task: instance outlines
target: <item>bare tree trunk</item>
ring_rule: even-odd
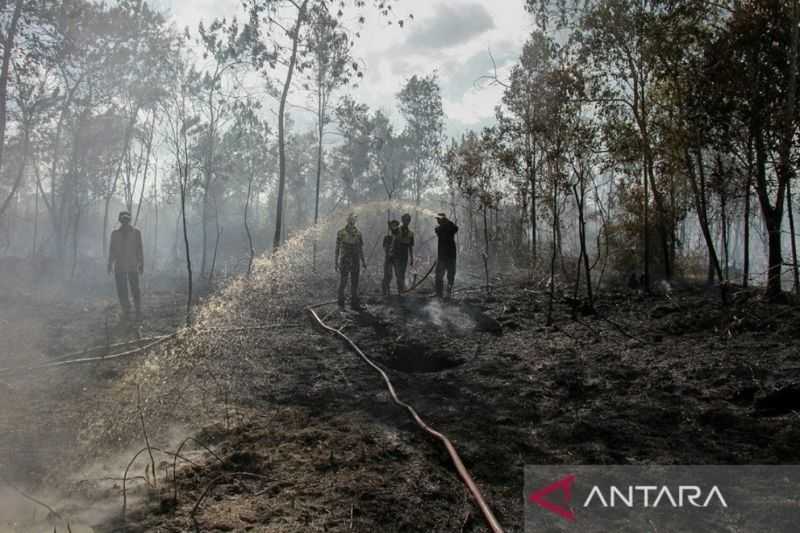
[[[181,181],[180,188],[181,215],[185,253],[186,265],[188,277],[188,290],[186,310],[186,323],[187,327],[191,325],[191,307],[192,299],[193,279],[187,226],[186,213],[186,201],[188,182],[188,170],[189,166],[187,161],[183,166],[180,177]],[[188,158],[188,154],[185,156]]]
[[[82,210],[80,204],[76,204],[76,211],[74,216],[73,237],[73,249],[70,279],[75,279],[75,274],[77,267],[78,259],[79,237],[79,226]]]
[[[587,246],[586,242],[585,203],[585,185],[582,171],[579,176],[579,183],[573,186],[573,191],[576,201],[576,205],[578,210],[579,234],[580,253],[579,258],[579,263],[582,259],[586,279],[587,297],[587,309],[593,308],[593,295],[591,275],[591,268],[589,263]],[[577,269],[580,273],[581,264],[579,264]],[[577,296],[577,287],[578,283],[576,281],[576,298]]]
[[[244,218],[244,226],[249,246],[249,257],[247,271],[248,277],[251,273],[255,253],[253,239],[248,220],[248,216],[252,192],[252,185],[254,177],[254,173],[251,167],[251,169],[248,184],[246,199],[243,216]]]
[[[531,222],[531,252],[532,268],[535,267],[537,260],[537,226],[536,183],[536,172],[535,168],[536,162],[535,147],[529,132],[526,136],[528,155],[527,159],[528,171],[528,177],[531,190],[530,210]]]
[[[751,197],[753,174],[753,156],[752,137],[749,136],[747,150],[747,173],[745,195],[744,220],[744,254],[743,275],[742,284],[744,288],[748,288],[749,282],[750,254],[750,231],[751,209]]]
[[[215,223],[216,235],[214,249],[209,274],[209,280],[212,280],[214,275],[220,241],[225,227],[220,226],[219,223],[218,217],[215,217]]]
[[[323,162],[323,140],[325,117],[325,101],[324,90],[322,86],[322,81],[318,79],[317,87],[318,91],[317,97],[318,99],[318,136],[317,157],[316,180],[315,199],[314,222],[314,226],[318,225],[319,215],[319,205],[320,195],[321,177]],[[315,236],[313,247],[312,268],[315,272],[316,270],[317,241]]]
[[[723,277],[710,228],[708,219],[707,200],[705,192],[705,181],[702,163],[702,154],[699,149],[696,149],[696,155],[698,167],[699,178],[700,184],[695,173],[692,158],[687,147],[684,154],[688,177],[694,194],[696,210],[709,255],[709,267],[710,277],[714,272],[722,282]],[[724,283],[720,283],[720,287],[723,304],[727,304],[727,291]]]
[[[783,262],[781,240],[782,242],[781,227],[785,189],[785,182],[780,181],[782,176],[778,175],[778,182],[777,202],[773,208],[769,197],[770,187],[767,180],[766,169],[767,156],[763,130],[756,112],[754,119],[755,124],[756,184],[756,188],[768,235],[768,269],[766,294],[769,301],[776,303],[784,300],[781,277]]]
[[[793,288],[796,294],[800,295],[800,276],[799,271],[794,218],[792,203],[791,180],[787,181],[787,190],[786,194],[787,198],[787,206],[790,229],[790,233],[792,256],[793,264],[792,262],[793,279],[794,283]]]
[[[17,0],[14,9],[7,33],[3,43],[3,49],[2,66],[0,69],[0,168],[3,162],[7,119],[7,104],[8,94],[7,92],[12,55],[14,50],[14,41],[16,37],[18,25],[21,15],[22,7],[24,2],[21,0]]]
[[[300,37],[300,29],[305,21],[307,4],[309,0],[304,0],[299,9],[296,22],[291,35],[292,41],[292,50],[285,80],[280,100],[278,116],[279,180],[278,184],[276,214],[276,224],[273,242],[273,251],[277,251],[282,244],[283,220],[283,208],[286,179],[285,126],[285,108],[296,64]]]
[[[647,171],[647,163],[645,158],[642,169],[644,185],[643,236],[643,269],[644,285],[643,289],[645,293],[649,293],[650,289],[650,263],[649,259],[650,253],[649,249],[650,245],[649,224],[649,189]]]
[[[28,124],[24,124],[23,127],[23,151],[19,169],[11,190],[6,198],[0,206],[0,219],[1,219],[10,205],[13,198],[16,194],[23,181],[27,162],[30,150],[30,128]]]
[[[208,186],[209,182],[207,179],[204,189],[202,200],[201,225],[202,245],[200,272],[200,279],[204,278],[206,274],[206,257],[207,253],[208,231],[207,227],[208,219]]]
[[[483,218],[484,248],[482,255],[484,265],[486,285],[486,293],[489,294],[490,288],[489,265],[488,267],[489,257],[489,237],[487,215],[488,206],[484,205],[482,210]]]
[[[788,72],[788,79],[785,102],[783,132],[779,146],[780,161],[778,167],[779,180],[785,181],[786,192],[789,214],[793,260],[794,291],[800,295],[800,279],[798,275],[797,255],[795,238],[794,221],[791,200],[790,183],[795,174],[791,157],[791,150],[795,135],[795,114],[796,110],[798,45],[800,40],[800,28],[798,28],[799,17],[797,0],[791,0],[789,17],[791,26]]]
[[[550,264],[550,277],[549,298],[546,325],[550,327],[553,323],[552,315],[554,302],[555,284],[555,274],[556,260],[558,252],[557,238],[559,222],[558,218],[558,186],[553,182],[553,191],[552,195],[553,201],[552,207],[553,211],[552,242],[552,252]]]
[[[134,225],[137,224],[143,201],[147,181],[150,159],[154,136],[155,129],[156,115],[154,110],[150,133],[147,143],[146,149],[144,170],[143,174],[141,191],[134,220]]]
[[[40,190],[38,186],[35,191],[35,201],[34,224],[32,242],[31,254],[32,258],[36,256],[37,245],[38,231],[39,201]]]
[[[729,281],[729,270],[730,266],[729,249],[729,233],[727,211],[727,192],[722,191],[720,195],[721,225],[721,234],[723,250],[724,264],[723,272],[724,276],[724,281]]]
[[[151,255],[153,262],[152,268],[154,272],[157,268],[158,240],[159,227],[158,190],[158,180],[157,165],[154,170],[153,190],[154,208],[154,224],[153,247],[153,252]]]

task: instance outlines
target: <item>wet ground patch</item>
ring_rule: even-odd
[[[438,372],[454,368],[463,364],[464,360],[445,350],[431,350],[429,346],[421,343],[409,343],[390,347],[389,352],[383,362],[392,369],[408,373],[423,373]]]

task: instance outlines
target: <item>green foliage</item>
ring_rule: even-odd
[[[423,195],[434,183],[436,170],[440,161],[444,134],[444,116],[440,86],[438,80],[438,76],[435,72],[423,77],[415,75],[408,79],[401,91],[397,95],[400,111],[406,122],[404,134],[410,151],[414,153],[414,161],[411,167],[412,186],[415,203],[419,204]]]

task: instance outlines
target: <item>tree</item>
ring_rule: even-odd
[[[273,243],[273,250],[277,250],[282,244],[285,188],[286,184],[286,145],[285,114],[287,101],[297,67],[303,64],[299,61],[302,42],[305,34],[304,29],[312,22],[312,14],[331,10],[330,3],[325,0],[249,0],[245,3],[249,21],[243,33],[243,41],[249,45],[255,66],[269,78],[271,70],[279,64],[286,70],[280,92],[278,114],[278,148],[279,170],[276,199],[275,228]],[[368,3],[374,7],[380,15],[389,18],[392,13],[392,0],[372,0],[371,3],[364,0],[352,0],[351,5],[357,10],[366,7]],[[335,15],[337,23],[344,17],[345,2],[341,2],[339,11]],[[364,22],[365,18],[359,15],[359,21]]]
[[[307,37],[310,78],[314,85],[316,105],[317,135],[317,150],[314,225],[318,224],[321,183],[323,168],[323,145],[326,127],[330,122],[329,107],[331,97],[335,90],[347,84],[354,73],[361,78],[362,73],[353,69],[351,54],[352,42],[347,33],[340,28],[336,19],[329,14],[327,10],[318,7],[313,13]],[[316,267],[316,240],[313,246],[313,266]]]
[[[539,189],[537,174],[541,169],[542,161],[538,155],[540,134],[544,126],[534,97],[546,71],[551,66],[556,54],[556,44],[542,32],[535,30],[525,44],[518,64],[513,67],[509,82],[505,88],[502,101],[508,113],[500,113],[499,120],[504,129],[516,140],[515,151],[522,161],[521,165],[527,180],[527,189],[530,195],[531,253],[531,264],[535,265],[537,258],[537,196]]]
[[[172,94],[172,98],[164,104],[164,111],[166,129],[165,134],[167,143],[175,164],[174,169],[178,184],[180,207],[180,214],[185,255],[185,262],[187,273],[187,288],[186,325],[191,326],[191,307],[193,295],[193,276],[187,220],[187,201],[191,193],[191,184],[192,160],[190,148],[190,139],[200,133],[200,118],[192,108],[192,97],[191,84],[193,75],[190,68],[184,63],[179,63],[176,67],[176,85]]]
[[[728,109],[728,117],[735,119],[735,123],[728,122],[729,127],[743,126],[752,142],[755,156],[753,163],[754,184],[768,234],[768,256],[767,295],[771,301],[782,301],[781,273],[783,264],[782,245],[782,224],[787,191],[794,172],[791,160],[796,149],[795,140],[798,114],[797,99],[797,17],[796,2],[788,3],[775,0],[753,0],[737,4],[719,36],[708,46],[706,54],[705,91],[715,92]],[[775,46],[784,42],[789,46]]]
[[[409,149],[415,156],[410,169],[413,200],[416,206],[420,205],[423,195],[431,186],[436,178],[436,169],[440,162],[443,139],[444,117],[441,94],[437,73],[422,77],[415,75],[408,79],[398,95],[400,111],[406,122],[404,133]]]
[[[372,117],[370,123],[371,136],[370,151],[374,173],[378,176],[386,194],[386,198],[391,202],[403,190],[406,184],[406,169],[412,164],[411,155],[406,136],[395,134],[394,129],[388,117],[382,111],[376,111]]]
[[[495,157],[497,132],[489,127],[479,135],[472,131],[467,133],[458,144],[454,142],[444,155],[443,162],[449,185],[467,200],[470,210],[474,204],[482,216],[483,246],[482,257],[483,259],[487,294],[489,290],[489,264],[491,257],[489,218],[489,210],[497,209],[502,196],[498,171],[500,167]]]
[[[223,158],[219,171],[229,190],[234,189],[241,193],[244,188],[242,214],[243,227],[248,245],[248,256],[247,275],[251,273],[256,251],[249,218],[253,195],[261,191],[272,176],[271,169],[274,163],[271,150],[263,150],[268,145],[272,132],[267,122],[257,116],[261,106],[258,102],[251,99],[246,99],[234,107],[236,119],[231,128],[226,131],[221,141],[220,153]]]
[[[348,96],[342,98],[335,111],[339,132],[343,141],[335,151],[335,155],[338,165],[337,173],[342,182],[344,198],[349,205],[360,199],[357,192],[369,169],[370,161],[370,149],[372,130],[373,125],[369,116],[369,109],[367,105],[358,103],[352,98]]]
[[[215,182],[218,176],[217,168],[219,161],[217,147],[221,133],[229,119],[236,99],[235,91],[226,85],[226,78],[236,69],[245,64],[242,55],[238,24],[234,23],[227,25],[225,20],[216,19],[207,27],[201,22],[198,27],[197,37],[194,42],[202,51],[203,64],[191,76],[193,94],[198,101],[198,109],[201,114],[202,135],[199,146],[202,174],[201,190],[202,196],[202,213],[201,217],[202,245],[200,276],[205,277],[207,273],[208,235],[209,211],[213,202],[215,227],[219,228],[218,197],[219,188]],[[191,38],[187,32],[186,39]],[[213,268],[209,275],[213,275]]]

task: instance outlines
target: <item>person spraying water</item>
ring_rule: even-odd
[[[455,236],[458,231],[458,226],[447,218],[447,214],[440,213],[436,215],[438,225],[435,229],[438,240],[437,258],[435,280],[436,295],[441,298],[443,294],[444,277],[447,276],[447,297],[451,297],[456,271],[456,263],[457,253],[455,240]]]

